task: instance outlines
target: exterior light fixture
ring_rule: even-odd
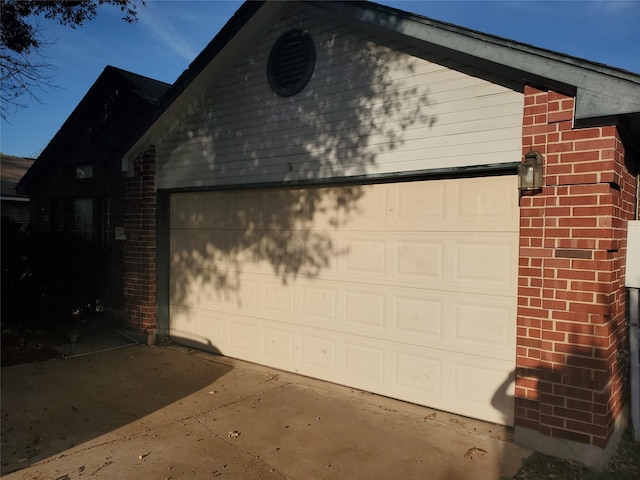
[[[525,154],[525,159],[518,167],[519,186],[520,194],[539,192],[542,188],[543,184],[543,159],[541,154],[536,151],[531,151]]]

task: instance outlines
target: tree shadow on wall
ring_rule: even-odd
[[[578,324],[569,324],[568,330],[558,330],[567,335],[567,341],[573,345],[555,345],[553,351],[538,351],[540,360],[533,360],[538,355],[534,352],[528,352],[527,366],[518,366],[497,390],[492,400],[493,407],[502,412],[506,424],[510,421],[511,410],[504,408],[505,400],[514,402],[515,416],[515,425],[541,434],[541,438],[547,436],[604,448],[614,431],[617,417],[629,401],[629,368],[628,341],[623,319],[619,322],[611,321],[609,325],[615,338],[615,343],[608,347],[603,347],[602,338],[593,337],[593,345],[587,345],[585,331],[590,325]],[[535,448],[545,454],[562,457],[568,453],[556,449],[556,443],[547,443],[534,438],[537,443]],[[532,343],[530,348],[537,349],[536,345]],[[515,380],[515,394],[513,387]],[[611,362],[612,355],[615,361]]]
[[[205,109],[182,119],[176,142],[160,151],[159,173],[163,176],[171,175],[176,186],[193,187],[193,177],[181,179],[181,170],[197,163],[205,177],[215,180],[217,188],[248,183],[255,189],[226,193],[222,190],[198,194],[174,194],[171,199],[170,300],[172,307],[186,308],[201,299],[204,289],[222,301],[240,305],[247,268],[268,268],[286,286],[295,278],[316,279],[339,256],[348,252],[337,244],[334,234],[364,212],[360,205],[366,190],[365,186],[343,183],[340,188],[319,187],[317,182],[326,178],[335,183],[380,172],[380,157],[387,156],[420,136],[437,121],[430,113],[428,89],[409,80],[419,59],[368,41],[365,35],[342,34],[334,30],[311,32],[316,42],[317,61],[312,79],[302,92],[292,97],[279,97],[270,90],[265,73],[270,47],[284,29],[270,32],[268,39],[238,61],[233,73],[210,90],[204,98]],[[293,11],[289,28],[303,26]],[[256,189],[257,181],[262,186],[278,186],[278,189]],[[196,180],[196,186],[206,184]]]

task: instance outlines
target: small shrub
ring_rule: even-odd
[[[14,223],[3,218],[2,225],[2,323],[32,329],[46,328],[50,322],[58,320],[68,320],[73,316],[96,308],[96,304],[106,286],[106,275],[108,264],[108,252],[106,247],[97,241],[88,241],[74,236],[58,234],[30,235],[19,230]]]

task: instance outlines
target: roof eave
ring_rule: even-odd
[[[483,67],[512,79],[540,86],[545,86],[576,95],[575,118],[577,122],[593,123],[598,119],[606,119],[640,113],[640,75],[533,46],[441,22],[369,2],[326,2],[310,0],[305,3],[332,15],[350,19],[364,28],[378,30],[401,39],[407,43],[447,55],[453,58]]]
[[[183,107],[189,104],[189,91],[199,84],[224,61],[224,53],[233,48],[233,44],[237,42],[241,31],[246,31],[250,35],[268,23],[273,14],[282,8],[283,2],[263,1],[246,1],[205,48],[195,59],[163,96],[156,105],[151,115],[136,135],[132,136],[132,142],[123,149],[122,157],[122,171],[130,171],[130,164],[133,158],[140,154],[147,146],[155,141],[164,128],[169,128],[174,122],[171,117]]]
[[[575,117],[576,125],[605,125],[612,121],[624,121],[634,148],[639,148],[640,130],[640,75],[615,68],[475,31],[369,2],[330,2],[308,0],[303,3],[324,13],[373,31],[377,31],[423,49],[442,54],[463,62],[480,67],[520,82],[553,89],[576,96]],[[181,109],[176,104],[187,105],[188,91],[223,61],[219,59],[242,32],[250,31],[251,23],[264,23],[269,16],[261,14],[275,11],[279,2],[255,2],[247,1],[243,5],[163,97],[158,104],[152,116],[131,144],[123,151],[122,162],[123,170],[128,170],[130,161],[159,136],[160,132],[172,125],[171,115]]]
[[[100,87],[105,82],[112,78],[112,75],[117,76],[132,85],[132,89],[136,91],[136,94],[142,98],[144,92],[132,83],[129,77],[131,75],[146,79],[159,85],[163,83],[157,80],[142,76],[110,65],[106,65],[102,72],[96,79],[77,105],[75,107],[51,140],[46,146],[16,186],[16,191],[22,195],[28,195],[29,184],[32,180],[48,161],[58,145],[66,135],[73,131],[74,123],[84,106]]]

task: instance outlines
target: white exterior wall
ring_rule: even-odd
[[[411,49],[382,39],[289,4],[281,20],[228,70],[219,72],[191,110],[170,133],[158,141],[158,189],[251,184],[380,174],[512,162],[517,161],[521,154],[523,94],[496,83],[468,74],[473,72],[468,66],[458,65],[465,73],[451,68],[452,61],[444,58],[427,60],[410,54]],[[271,91],[267,80],[266,65],[271,46],[281,34],[293,28],[305,28],[314,40],[316,51],[316,66],[311,80],[302,92],[284,99]]]

